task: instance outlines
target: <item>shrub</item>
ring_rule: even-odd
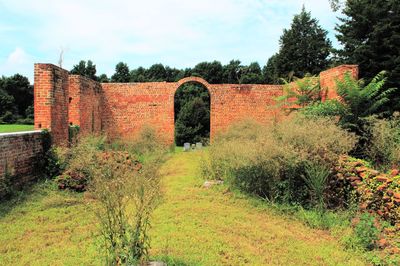
[[[152,126],[145,125],[142,129],[137,137],[129,141],[119,142],[120,148],[127,150],[131,152],[140,156],[145,156],[157,154],[161,154],[166,152],[168,148],[167,142],[159,133],[158,135],[156,131]]]
[[[300,176],[307,176],[306,165],[312,165],[321,169],[331,169],[341,154],[347,153],[354,145],[356,140],[354,136],[338,127],[332,120],[324,119],[309,120],[305,119],[292,119],[277,124],[261,125],[251,121],[247,121],[234,125],[225,133],[217,137],[210,148],[208,158],[203,159],[203,175],[215,179],[225,179],[232,184],[248,192],[256,194],[271,200],[294,203],[306,204],[310,199],[311,195],[315,195],[316,191],[307,186],[305,180]],[[321,193],[321,187],[317,193]]]
[[[347,111],[346,106],[342,103],[336,100],[328,100],[324,102],[317,102],[313,104],[306,106],[300,110],[301,113],[307,117],[340,117],[344,115]]]
[[[355,239],[357,244],[361,247],[367,250],[371,250],[374,248],[380,232],[376,225],[375,217],[372,215],[368,213],[363,213],[360,217],[359,222],[355,225],[354,230]]]
[[[369,117],[369,129],[371,136],[368,145],[366,149],[366,154],[376,166],[383,168],[385,171],[391,168],[396,168],[400,167],[400,117],[396,114],[391,120],[385,119],[378,119],[374,117]]]
[[[96,167],[93,171],[93,178],[90,184],[90,190],[98,201],[99,207],[95,209],[98,218],[100,222],[100,230],[106,252],[107,265],[135,265],[148,259],[149,239],[147,231],[150,224],[150,216],[157,203],[160,193],[159,185],[160,177],[158,171],[158,165],[155,161],[143,168],[138,169],[135,165],[122,154],[114,153],[101,153],[98,157]]]
[[[284,95],[277,98],[278,102],[282,103],[285,105],[292,103],[303,107],[320,101],[321,98],[320,95],[321,90],[318,78],[309,74],[306,74],[306,77],[299,79],[297,77],[293,83],[283,80],[285,84],[284,87]]]
[[[70,148],[68,149],[59,147],[53,148],[52,152],[55,152],[55,163],[52,164],[55,170],[59,164],[62,174],[56,178],[60,189],[67,189],[67,188],[79,191],[85,191],[89,181],[93,176],[93,172],[96,167],[96,160],[99,152],[105,149],[105,137],[98,137],[88,136],[81,139]]]
[[[327,183],[330,172],[329,169],[322,165],[306,163],[305,168],[305,175],[302,176],[310,192],[311,201],[313,205],[317,206],[319,210],[324,210],[324,193]]]

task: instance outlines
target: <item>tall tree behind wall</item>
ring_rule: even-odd
[[[13,123],[17,122],[24,123],[33,123],[33,86],[29,82],[28,78],[19,74],[16,74],[10,77],[4,77],[4,76],[0,78],[0,123]]]
[[[396,0],[383,0],[379,1],[361,0],[346,0],[342,12],[346,16],[340,19],[340,24],[335,28],[338,31],[337,38],[344,48],[338,51],[339,57],[342,63],[359,64],[360,76],[368,82],[378,73],[383,70],[386,70],[388,79],[385,85],[386,88],[395,87],[400,88],[400,1]],[[388,107],[392,110],[400,110],[400,94],[398,90]]]
[[[311,17],[311,13],[306,11],[304,6],[300,14],[294,16],[290,29],[285,29],[280,39],[280,47],[279,52],[270,59],[265,68],[266,76],[266,80],[271,81],[278,84],[281,77],[287,79],[293,76],[301,78],[308,73],[315,75],[328,68],[330,62],[329,58],[332,48],[331,42],[327,37],[327,31],[320,26],[318,20]]]

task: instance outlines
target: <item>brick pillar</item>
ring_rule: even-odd
[[[336,81],[344,78],[345,73],[349,72],[353,78],[358,79],[358,65],[341,65],[334,68],[329,69],[320,73],[320,85],[323,91],[321,97],[322,95],[322,101],[325,101],[331,99],[337,99],[338,95],[336,89]]]
[[[35,129],[50,129],[53,140],[53,143],[57,145],[64,145],[68,140],[68,88],[69,84],[68,79],[69,72],[52,64],[35,64],[34,69],[34,109]]]

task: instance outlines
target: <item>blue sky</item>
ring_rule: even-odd
[[[57,64],[60,52],[64,50],[63,67],[68,70],[81,59],[94,61],[98,73],[112,74],[117,63],[124,60],[132,69],[139,66],[147,67],[155,63],[159,63],[180,68],[191,67],[202,61],[218,60],[224,64],[233,59],[239,59],[245,64],[256,61],[262,66],[266,64],[267,59],[278,50],[280,37],[284,28],[289,28],[293,15],[299,13],[303,4],[329,33],[329,37],[337,47],[334,29],[337,14],[331,11],[328,0],[147,0],[143,1],[131,0],[104,1],[100,0],[38,0],[34,1],[14,0],[0,0],[0,75],[8,76],[18,72],[26,76],[32,81],[34,62]]]

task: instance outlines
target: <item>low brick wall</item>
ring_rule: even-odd
[[[41,131],[26,131],[28,132],[5,133],[0,134],[0,197],[4,196],[7,192],[8,187],[18,188],[36,179],[41,172],[40,166],[43,160],[44,148],[44,136]]]

